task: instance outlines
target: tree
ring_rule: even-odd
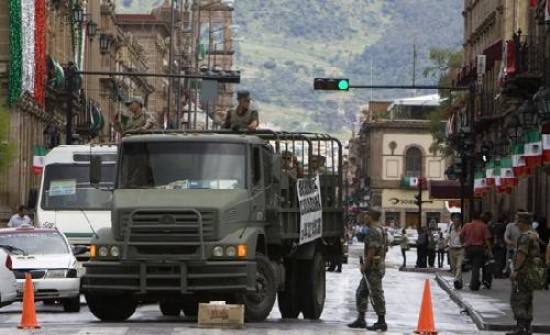
[[[0,104],[0,172],[3,172],[9,165],[14,158],[16,153],[16,147],[14,142],[10,140],[9,135],[10,131],[10,117],[9,112],[5,104]]]
[[[439,94],[442,100],[438,109],[430,115],[430,130],[432,134],[433,141],[430,147],[430,152],[435,153],[439,153],[445,156],[449,156],[453,154],[452,148],[446,144],[447,136],[443,121],[448,118],[454,109],[458,108],[462,100],[464,93],[461,91],[453,91],[445,89],[440,89]],[[441,87],[451,87],[453,78],[454,69],[459,69],[462,64],[462,51],[442,48],[431,48],[428,55],[433,66],[424,68],[423,73],[425,77],[434,77],[438,76],[438,85]]]

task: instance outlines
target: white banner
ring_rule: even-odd
[[[322,233],[322,204],[321,200],[319,176],[318,175],[313,179],[304,178],[297,180],[297,190],[301,216],[300,221],[300,231],[299,244],[307,243],[321,237]]]

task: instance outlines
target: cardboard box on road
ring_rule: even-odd
[[[243,328],[244,322],[244,305],[236,304],[226,304],[223,302],[213,302],[209,303],[199,303],[198,320],[198,326],[203,327],[237,328]]]

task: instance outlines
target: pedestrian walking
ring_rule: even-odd
[[[445,256],[447,243],[445,239],[441,230],[440,229],[438,233],[437,246],[437,256],[438,268],[442,268],[444,263]]]
[[[400,244],[401,252],[403,260],[403,263],[400,269],[406,268],[406,250],[407,252],[410,248],[408,239],[405,228],[403,228],[401,234],[402,238]]]
[[[515,253],[515,248],[517,239],[520,233],[515,221],[516,217],[515,219],[507,224],[504,237],[507,248],[507,256],[506,274],[509,275],[512,269],[510,269],[514,253]],[[525,212],[523,209],[519,209],[516,213]]]
[[[416,268],[427,268],[428,248],[428,230],[426,226],[422,226],[418,231],[418,236],[416,245],[417,249],[417,257]]]
[[[511,306],[514,317],[517,323],[515,331],[507,333],[505,335],[524,335],[531,334],[531,325],[533,318],[533,287],[528,274],[533,270],[533,267],[537,266],[537,260],[540,259],[540,249],[538,245],[538,234],[534,231],[530,229],[531,225],[532,217],[531,213],[523,212],[519,212],[516,216],[516,221],[520,234],[516,242],[516,246],[511,269],[510,278],[512,285],[510,301]]]
[[[490,241],[491,237],[488,227],[481,219],[481,215],[477,212],[472,215],[472,221],[464,225],[461,231],[461,237],[465,247],[465,256],[470,260],[472,267],[472,272],[470,284],[469,286],[472,291],[478,291],[481,285],[480,276],[480,271],[484,263],[486,253],[486,249],[489,254],[489,257],[493,258]]]
[[[436,251],[437,247],[437,242],[435,232],[430,229],[428,229],[427,234],[427,238],[428,242],[427,247],[427,257],[428,265],[430,268],[434,268],[435,266]]]
[[[454,285],[455,289],[460,289],[463,287],[462,272],[462,266],[464,258],[464,247],[463,242],[461,237],[462,219],[461,214],[456,214],[452,216],[452,225],[451,230],[449,234],[449,239],[448,243],[449,249],[449,256],[451,265],[451,271],[454,278]]]
[[[18,207],[18,212],[11,217],[7,225],[9,227],[19,227],[23,225],[32,225],[32,221],[30,217],[27,215],[26,206],[22,205]]]
[[[369,229],[364,241],[364,262],[360,265],[360,270],[363,276],[356,291],[356,305],[358,313],[358,318],[347,326],[353,328],[366,328],[369,330],[378,330],[387,331],[387,325],[385,319],[386,309],[382,280],[385,274],[385,258],[387,247],[387,242],[383,227],[380,225],[379,221],[381,214],[380,210],[370,209],[366,215],[366,223]],[[371,302],[378,317],[377,322],[370,326],[366,326],[365,315],[368,306],[369,296],[371,297]]]
[[[501,213],[495,222],[492,222],[489,228],[491,234],[493,238],[492,242],[493,248],[493,254],[495,262],[494,269],[495,273],[494,274],[495,278],[506,278],[506,249],[506,243],[504,237],[506,231],[506,227],[508,223],[508,218],[506,214]]]

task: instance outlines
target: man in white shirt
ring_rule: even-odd
[[[8,227],[18,227],[23,225],[24,224],[32,225],[32,221],[28,215],[26,213],[26,209],[23,205],[19,207],[18,212],[11,217],[9,222],[8,223]]]
[[[464,247],[463,242],[460,235],[461,231],[462,218],[460,214],[454,214],[452,217],[452,223],[451,230],[449,234],[448,244],[449,248],[449,256],[451,265],[451,269],[454,279],[454,285],[455,289],[461,289],[463,284],[462,283],[462,265],[464,258]]]

